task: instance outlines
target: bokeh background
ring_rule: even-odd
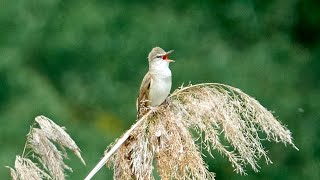
[[[275,0],[265,1],[243,0],[217,0],[183,1],[157,0],[151,1],[107,0],[1,0],[0,6],[0,179],[9,179],[9,172],[5,165],[14,166],[15,155],[22,153],[27,134],[35,116],[43,114],[65,127],[81,148],[88,166],[83,166],[72,153],[67,161],[75,172],[68,174],[68,179],[83,179],[101,157],[105,148],[135,122],[135,102],[141,81],[147,70],[147,55],[153,46],[161,46],[166,50],[175,49],[171,57],[177,61],[170,66],[173,72],[173,90],[183,83],[218,82],[237,87],[257,99],[270,110],[292,131],[295,143],[300,151],[276,143],[264,142],[274,163],[270,165],[260,162],[261,170],[258,174],[247,168],[248,177],[235,174],[229,162],[214,151],[215,158],[204,157],[211,171],[215,171],[217,179],[266,179],[296,180],[305,179],[320,179],[320,90],[320,1],[304,0]],[[112,171],[105,168],[94,177],[99,180],[112,178]]]

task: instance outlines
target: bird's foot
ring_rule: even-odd
[[[149,108],[152,113],[156,111],[158,108],[158,107],[149,106]]]

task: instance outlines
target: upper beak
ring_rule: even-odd
[[[175,50],[171,50],[167,52],[163,55],[166,56],[168,57],[169,55],[170,54]],[[164,59],[168,62],[174,62],[176,61],[166,58],[168,59]]]

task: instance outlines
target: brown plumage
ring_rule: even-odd
[[[148,71],[147,73],[144,77],[141,84],[139,94],[136,103],[137,110],[138,114],[138,118],[139,118],[144,115],[147,111],[147,107],[151,104],[147,101],[149,100],[149,95],[150,85],[152,80],[151,75]]]

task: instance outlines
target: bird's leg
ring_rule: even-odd
[[[169,105],[169,101],[167,97],[164,102],[162,104],[166,106],[168,106]]]

